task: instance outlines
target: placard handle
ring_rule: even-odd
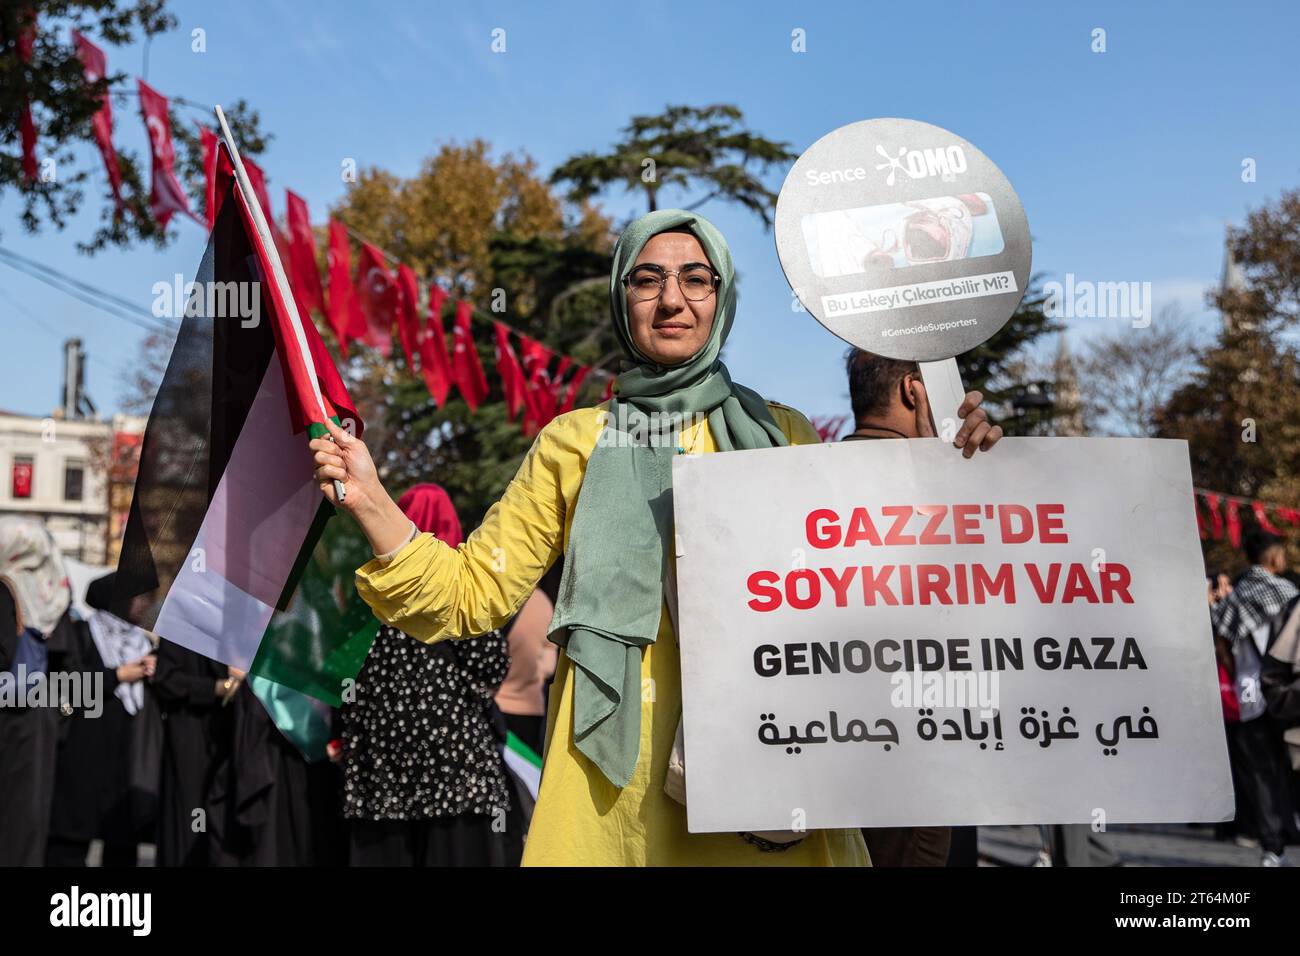
[[[965,397],[965,391],[955,357],[931,362],[918,362],[929,403],[936,434],[947,441],[951,441],[962,424],[957,417],[957,411]]]

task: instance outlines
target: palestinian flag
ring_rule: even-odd
[[[355,560],[349,549],[332,548],[322,535],[334,512],[314,482],[308,439],[326,434],[325,417],[360,435],[361,421],[313,323],[300,317],[265,217],[227,141],[222,141],[217,166],[217,214],[147,426],[115,584],[113,612],[187,649],[338,705],[345,680],[356,676],[378,626],[372,615],[363,620],[350,581],[341,582],[340,562]]]

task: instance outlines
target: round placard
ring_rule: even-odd
[[[796,160],[780,191],[775,214],[775,238],[784,273],[801,303],[830,331],[862,349],[893,358],[926,361],[945,359],[977,347],[1003,327],[1022,299],[1031,270],[1031,243],[1027,219],[1013,187],[997,166],[968,141],[940,127],[913,120],[892,118],[860,121],[838,128],[819,139]]]

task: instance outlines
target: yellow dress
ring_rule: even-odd
[[[573,702],[572,664],[561,652],[548,704],[543,774],[523,857],[523,865],[870,865],[864,842],[857,829],[811,831],[803,842],[783,852],[763,852],[734,833],[692,834],[687,831],[685,807],[668,796],[663,789],[668,762],[682,710],[678,643],[665,605],[655,644],[645,647],[642,658],[643,695],[639,759],[633,778],[622,790],[613,786],[572,742]],[[357,571],[357,590],[381,620],[424,642],[481,634],[504,624],[523,604],[552,563],[564,553],[588,457],[597,443],[605,405],[575,410],[555,418],[540,432],[506,491],[464,543],[454,550],[430,534],[420,534],[385,566],[373,559]],[[769,402],[774,419],[793,444],[817,443],[820,437],[800,412]],[[717,451],[706,421],[683,431],[683,447],[698,452]]]

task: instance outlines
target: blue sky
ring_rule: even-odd
[[[971,141],[1000,166],[1019,192],[1035,238],[1034,268],[1047,278],[1153,282],[1155,305],[1176,301],[1201,331],[1213,327],[1202,298],[1221,270],[1223,226],[1300,182],[1295,63],[1300,14],[1295,3],[930,3],[671,3],[615,6],[605,3],[294,2],[229,0],[219,5],[174,1],[179,28],[150,45],[147,80],[163,93],[210,104],[248,98],[276,138],[263,161],[278,215],[286,186],[305,196],[317,223],[344,191],[339,172],[344,156],[409,176],[440,143],[483,137],[499,152],[527,150],[546,172],[575,152],[605,148],[633,114],[659,113],[666,104],[735,103],[753,130],[800,151],[838,125],[876,116],[904,116],[944,126]],[[726,353],[732,377],[811,415],[847,411],[840,342],[805,313],[793,312],[771,233],[744,210],[713,203],[701,208],[727,235],[741,276],[740,309]],[[137,361],[141,332],[0,264],[0,316],[10,346],[0,351],[0,409],[47,415],[58,399],[61,337],[80,335],[89,353],[88,388],[101,410],[115,410],[122,390],[121,373]],[[74,243],[92,233],[105,187],[98,155],[88,146],[78,158],[92,173],[86,210],[62,232],[24,233],[13,195],[0,196],[0,246],[43,262],[149,309],[154,282],[194,273],[206,239],[200,226],[175,218],[176,242],[162,252],[141,246],[81,257]],[[144,154],[146,137],[135,110],[116,106],[116,142]],[[143,49],[106,47],[110,69],[140,73]],[[640,197],[616,192],[602,202],[617,219],[642,210]],[[1071,343],[1079,343],[1117,319],[1071,322]],[[806,30],[807,53],[791,53],[791,30]],[[506,30],[506,53],[491,53],[491,31]],[[190,51],[194,28],[206,30],[207,53]],[[1091,52],[1091,31],[1106,30],[1106,53]],[[1256,160],[1257,182],[1242,183],[1241,162]],[[769,185],[778,189],[786,170],[773,170]]]

